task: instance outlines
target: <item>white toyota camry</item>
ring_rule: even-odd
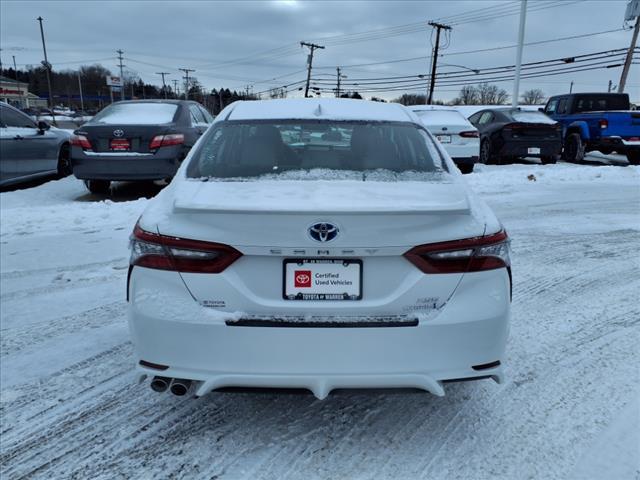
[[[192,391],[197,397],[224,387],[303,388],[324,399],[335,388],[417,388],[442,396],[445,382],[490,378],[501,382],[510,313],[511,276],[507,233],[485,203],[471,192],[447,154],[413,113],[399,105],[344,99],[293,99],[234,103],[226,108],[194,147],[169,186],[150,202],[131,236],[131,262],[128,281],[129,320],[141,379],[150,375],[152,389],[182,395]]]

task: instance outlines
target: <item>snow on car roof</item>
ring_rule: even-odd
[[[399,104],[368,101],[364,100],[327,98],[314,99],[309,98],[305,99],[280,99],[253,101],[242,101],[233,103],[230,107],[231,111],[228,115],[220,115],[220,117],[229,120],[258,120],[281,119],[344,120],[398,121],[413,122],[413,117]]]

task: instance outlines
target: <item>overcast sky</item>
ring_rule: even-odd
[[[255,92],[304,80],[307,49],[300,48],[299,41],[314,41],[327,47],[316,51],[314,59],[314,77],[335,81],[335,66],[343,66],[344,83],[379,77],[426,74],[429,68],[431,30],[426,21],[471,12],[448,20],[454,25],[440,59],[439,73],[461,71],[460,67],[445,66],[451,64],[477,69],[515,64],[516,48],[507,48],[486,52],[455,54],[466,51],[514,45],[517,41],[519,15],[501,15],[516,10],[518,3],[511,1],[358,1],[354,2],[288,1],[185,2],[137,1],[47,1],[37,2],[2,0],[0,8],[0,56],[4,67],[10,65],[14,54],[18,66],[38,63],[43,59],[37,16],[43,16],[49,61],[55,69],[76,68],[81,64],[100,63],[117,75],[115,49],[124,50],[125,64],[147,82],[161,84],[159,71],[169,72],[168,81],[182,78],[179,66],[195,69],[194,75],[207,89],[223,87],[243,89],[249,84]],[[623,28],[626,0],[560,1],[529,0],[524,42],[534,42]],[[628,47],[631,39],[631,30],[524,47],[523,62],[533,62]],[[609,79],[617,86],[622,68],[606,69],[523,80],[520,89],[541,88],[547,95],[567,92],[570,82],[574,80],[574,91],[606,91]],[[640,66],[633,65],[626,89],[637,103],[640,99]],[[440,86],[434,98],[448,100],[455,96],[460,86]],[[364,93],[392,98],[402,92]],[[371,34],[350,35],[393,27],[399,28]],[[511,93],[513,82],[507,81],[499,84]],[[380,63],[415,57],[425,58],[404,62]],[[456,25],[455,18],[468,21]]]

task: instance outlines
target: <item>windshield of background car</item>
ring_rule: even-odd
[[[92,119],[91,123],[129,125],[149,125],[166,124],[172,122],[177,111],[179,105],[167,103],[123,103],[119,104],[113,104],[105,108]]]
[[[415,111],[416,114],[425,125],[465,125],[469,123],[464,116],[458,112],[453,110],[427,110],[425,111]]]
[[[421,180],[410,176],[418,177],[444,173],[446,169],[434,143],[423,129],[413,123],[287,120],[283,121],[227,121],[218,123],[203,140],[187,166],[187,177],[203,179],[234,179],[243,180],[261,177],[285,179],[336,179],[358,177],[375,180],[375,173],[390,172],[393,179]]]
[[[556,122],[543,113],[538,111],[518,111],[504,112],[507,116],[511,117],[514,121],[518,122],[529,123],[534,123],[555,124]]]

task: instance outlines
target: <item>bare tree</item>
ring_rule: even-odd
[[[478,104],[478,93],[475,87],[470,85],[466,85],[461,88],[458,98],[454,99],[453,103],[459,105],[473,105]]]
[[[507,92],[503,89],[485,82],[478,85],[476,88],[478,94],[478,98],[479,104],[484,105],[499,105],[503,104],[508,100],[509,96]]]
[[[532,105],[541,104],[546,96],[543,91],[539,89],[529,89],[522,93],[521,99],[522,103],[526,105]]]

